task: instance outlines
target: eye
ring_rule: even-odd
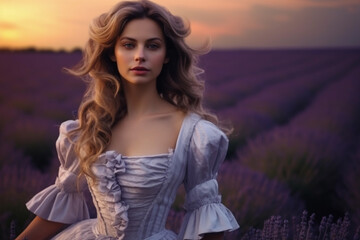
[[[124,48],[125,47],[127,49],[132,49],[136,46],[132,43],[124,43],[122,44]]]
[[[160,49],[160,45],[155,43],[151,43],[147,45],[148,48],[154,50],[158,49],[159,47]]]

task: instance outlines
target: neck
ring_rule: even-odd
[[[127,106],[127,117],[129,118],[136,119],[153,114],[159,113],[164,102],[161,98],[157,92],[155,83],[150,86],[146,84],[142,85],[141,84],[137,85],[130,84],[126,83],[124,86],[125,95]]]

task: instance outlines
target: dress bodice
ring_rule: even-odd
[[[96,184],[89,184],[95,206],[97,210],[97,223],[94,227],[94,231],[100,236],[110,236],[117,239],[125,235],[130,239],[140,239],[142,224],[147,219],[149,212],[154,206],[156,198],[166,181],[173,154],[173,150],[170,149],[168,153],[154,155],[133,157],[127,157],[113,151],[108,151],[100,155],[98,161],[93,165],[92,169],[98,180]],[[161,222],[157,227],[152,229],[153,233],[160,232],[165,224],[166,217],[168,213],[167,211],[160,211],[157,215]],[[166,201],[161,207],[165,209],[170,209],[170,201]],[[163,196],[162,197],[172,198],[175,196]],[[87,179],[91,183],[92,179]]]

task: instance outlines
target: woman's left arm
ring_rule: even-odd
[[[184,239],[202,239],[206,240],[217,239],[223,239],[225,231],[233,231],[239,227],[234,216],[221,202],[221,197],[218,191],[218,184],[216,179],[219,168],[225,157],[228,145],[228,140],[225,134],[213,124],[205,120],[199,120],[195,126],[186,152],[187,163],[184,181],[184,185],[186,192],[186,196],[184,206],[186,213],[182,226],[179,232],[179,238]]]

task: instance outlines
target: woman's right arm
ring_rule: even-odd
[[[68,224],[66,224],[55,222],[49,221],[36,216],[34,219],[27,227],[15,240],[43,240],[51,238],[53,236],[68,226]]]
[[[76,157],[73,147],[73,139],[69,139],[68,132],[77,127],[78,123],[75,121],[67,121],[61,124],[60,129],[59,136],[56,142],[56,147],[60,163],[58,175],[56,179],[55,184],[51,185],[35,195],[31,200],[26,203],[27,208],[37,216],[34,219],[20,235],[15,239],[19,240],[28,239],[28,240],[49,239],[68,226],[75,223],[90,217],[86,202],[83,193],[87,188],[86,177],[78,178],[79,166],[79,162]]]

